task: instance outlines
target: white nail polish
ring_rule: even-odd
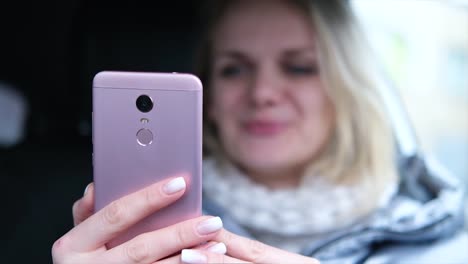
[[[203,221],[198,224],[197,229],[198,233],[202,235],[206,235],[215,232],[219,230],[224,226],[220,217],[214,217]]]
[[[225,244],[221,242],[211,246],[208,248],[206,249],[209,251],[213,253],[220,254],[226,254],[227,250],[227,248]]]
[[[181,258],[182,262],[186,263],[195,264],[207,263],[207,259],[206,256],[196,250],[184,249],[181,253]]]
[[[186,184],[184,178],[182,177],[178,177],[165,184],[164,188],[163,186],[163,191],[167,194],[173,194],[182,190],[186,188]]]

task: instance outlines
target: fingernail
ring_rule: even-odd
[[[215,244],[206,249],[213,253],[222,254],[226,254],[227,250],[227,248],[225,244],[221,242],[216,244]]]
[[[196,250],[184,249],[181,253],[181,258],[182,262],[187,263],[195,264],[202,263],[207,263],[207,259],[205,255]]]
[[[92,184],[93,183],[89,183],[86,187],[83,194],[84,197],[87,193],[89,189],[89,188]]]
[[[214,232],[220,230],[223,226],[222,221],[220,217],[212,217],[214,218],[210,218],[201,222],[197,225],[197,229],[198,233],[202,235],[206,235]]]
[[[173,194],[182,190],[186,188],[186,184],[184,179],[183,177],[179,177],[172,180],[164,185],[163,190],[166,194]]]

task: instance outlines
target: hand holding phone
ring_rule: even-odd
[[[57,240],[52,247],[52,256],[55,264],[68,263],[152,263],[159,261],[169,264],[181,263],[181,250],[191,248],[222,254],[226,253],[226,246],[222,243],[213,242],[222,230],[222,223],[220,217],[201,216],[168,226],[157,230],[142,234],[113,248],[108,248],[106,244],[118,235],[148,216],[148,215],[176,202],[182,197],[187,189],[181,180],[186,177],[174,176],[156,183],[118,199],[91,215],[89,212],[92,208],[94,191],[93,184],[88,189],[83,198],[77,201],[74,206],[74,217],[78,213],[87,216],[66,234]]]

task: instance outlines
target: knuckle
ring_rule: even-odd
[[[116,225],[117,225],[121,224],[124,217],[123,203],[119,200],[118,200],[111,202],[104,210],[102,217],[105,224]]]
[[[185,228],[181,225],[177,225],[175,231],[175,235],[176,243],[179,245],[187,245],[189,241],[188,240],[187,232],[186,232]]]
[[[266,251],[266,245],[256,240],[249,240],[248,245],[248,255],[250,259],[253,263],[261,263]]]
[[[156,205],[161,201],[160,197],[158,197],[158,193],[154,191],[154,188],[147,188],[143,191],[144,199],[145,197],[145,202],[151,207],[155,206]]]
[[[66,237],[64,236],[55,241],[53,245],[52,244],[52,249],[51,251],[53,260],[58,263],[62,263],[61,259],[62,260],[63,260],[65,252]]]
[[[230,232],[224,229],[223,229],[221,233],[222,235],[222,236],[221,240],[225,242],[225,244],[229,245],[230,244],[235,240],[235,236]]]
[[[52,247],[52,255],[54,259],[60,255],[61,251],[61,240],[59,239],[56,241],[55,241]]]
[[[149,259],[149,255],[150,257],[148,246],[143,240],[144,239],[137,239],[139,240],[129,243],[130,244],[125,247],[125,253],[129,260],[133,263],[142,263]]]

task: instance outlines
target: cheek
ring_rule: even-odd
[[[235,149],[242,137],[239,130],[238,122],[244,108],[243,95],[239,87],[224,87],[218,88],[217,92],[213,94],[212,100],[213,104],[210,110],[210,117],[216,125],[218,131],[218,135],[221,146],[230,154],[230,150]]]
[[[210,117],[218,126],[220,130],[223,130],[223,126],[227,123],[232,123],[240,114],[243,108],[243,94],[242,90],[238,87],[234,87],[213,83],[217,86],[211,86],[216,87],[211,98],[212,102],[209,112]]]
[[[306,89],[298,91],[296,95],[298,112],[300,113],[303,123],[303,131],[306,137],[313,137],[317,140],[323,141],[326,140],[331,132],[334,122],[334,109],[332,104],[325,92],[321,86],[318,86],[313,89]]]

